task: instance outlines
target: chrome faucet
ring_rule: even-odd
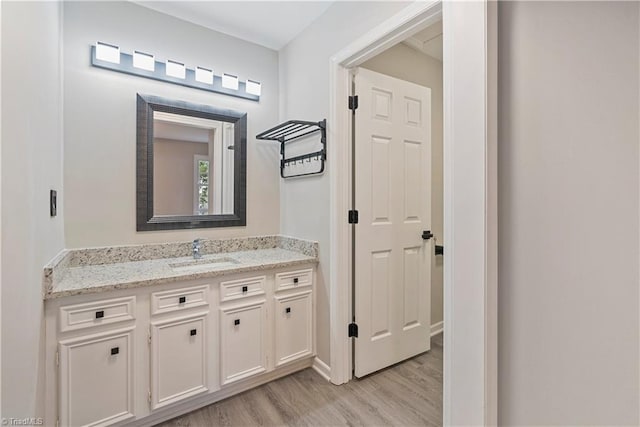
[[[202,254],[200,252],[201,247],[201,243],[200,239],[195,239],[192,243],[193,257],[194,259],[198,259],[202,258]]]

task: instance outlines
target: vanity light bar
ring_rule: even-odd
[[[135,50],[132,54],[121,52],[119,46],[107,43],[97,42],[91,49],[91,63],[95,67],[184,86],[259,102],[261,94],[261,83],[254,80],[240,81],[237,75],[224,73],[220,76],[214,74],[213,69],[197,66],[193,69],[189,68],[183,63],[170,59],[165,62],[157,61],[154,55]]]

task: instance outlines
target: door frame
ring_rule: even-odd
[[[497,425],[497,3],[489,0],[467,2],[433,1],[415,2],[346,46],[330,58],[330,95],[328,132],[331,143],[328,147],[328,159],[332,169],[330,175],[330,297],[331,382],[338,385],[348,382],[352,376],[352,347],[346,326],[351,322],[352,290],[351,226],[346,219],[351,201],[351,113],[347,108],[347,98],[351,93],[349,70],[439,20],[443,19],[444,149],[444,371],[443,410],[444,425]]]

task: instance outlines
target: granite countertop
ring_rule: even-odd
[[[81,294],[95,293],[118,289],[124,289],[149,286],[180,281],[215,277],[272,268],[281,268],[318,262],[317,243],[283,236],[267,236],[255,238],[202,240],[202,258],[196,260],[191,256],[183,256],[191,251],[191,242],[69,250],[65,250],[45,266],[43,285],[44,299],[49,299]]]

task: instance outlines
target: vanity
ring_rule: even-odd
[[[314,287],[318,253],[317,243],[281,236],[201,240],[196,259],[191,242],[69,250],[63,251],[44,268],[44,286],[46,337],[46,423],[63,426],[98,425],[151,425],[212,403],[277,378],[311,366],[315,351],[314,337],[315,323]]]
[[[153,425],[310,366],[315,355],[315,307],[314,288],[318,257],[317,243],[278,235],[173,242],[172,230],[247,226],[247,112],[138,93],[135,98],[137,116],[135,229],[137,233],[161,232],[170,240],[165,243],[64,250],[44,268],[43,291],[45,305],[45,424],[62,426]],[[286,129],[304,132],[305,126],[293,123]]]

